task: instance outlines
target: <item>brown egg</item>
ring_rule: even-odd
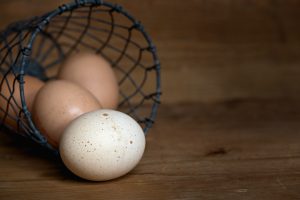
[[[58,78],[70,81],[75,82],[82,86],[91,92],[98,100],[104,108],[115,109],[118,104],[118,100],[119,92],[117,79],[112,68],[108,62],[103,58],[99,55],[91,53],[77,53],[69,58],[64,64],[61,68],[58,74]]]
[[[33,109],[33,119],[37,127],[40,131],[48,140],[54,147],[58,147],[60,137],[63,132],[65,128],[72,120],[81,115],[88,112],[96,110],[101,108],[100,104],[97,100],[90,92],[78,85],[74,83],[68,81],[62,80],[54,80],[56,81],[51,81],[45,84],[38,93],[34,102]]]
[[[4,123],[12,128],[16,130],[18,125],[17,126],[17,121],[15,120],[19,115],[20,110],[22,106],[21,102],[20,91],[20,85],[18,81],[19,80],[15,80],[15,76],[12,74],[8,74],[3,82],[2,86],[0,90],[1,95],[0,96],[0,108],[1,106],[0,115],[0,120],[2,120],[5,116],[5,112],[7,108],[8,101],[7,101],[10,97],[11,96],[11,92],[14,91],[13,94],[13,98],[10,99],[9,107],[7,111],[8,115],[5,119]],[[25,83],[24,84],[24,90],[25,102],[27,107],[30,113],[32,110],[32,108],[35,97],[40,88],[44,85],[44,82],[36,78],[31,76],[25,75],[24,78]],[[0,75],[0,81],[4,80],[3,79],[3,75]]]

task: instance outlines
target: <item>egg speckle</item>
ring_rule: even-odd
[[[126,174],[136,166],[142,157],[145,147],[145,138],[143,130],[137,122],[129,116],[118,111],[103,109],[84,114],[71,122],[65,130],[61,138],[59,151],[62,159],[66,166],[75,174],[83,178],[94,181],[102,181],[116,178]],[[82,132],[82,127],[88,131]],[[71,138],[73,138],[76,142],[72,142]],[[104,124],[99,123],[99,121],[103,122]],[[106,114],[109,118],[105,118]],[[115,128],[111,128],[113,124]],[[130,147],[128,147],[128,143],[130,143]],[[80,161],[84,158],[84,162]]]

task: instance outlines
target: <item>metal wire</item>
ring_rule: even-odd
[[[23,79],[27,76],[34,76],[44,81],[55,79],[58,70],[64,60],[76,52],[83,51],[91,51],[100,55],[110,62],[118,77],[120,90],[120,100],[118,109],[130,115],[140,123],[146,133],[154,122],[161,95],[160,68],[160,63],[157,55],[157,51],[150,37],[144,29],[141,23],[134,18],[120,6],[99,0],[76,0],[70,3],[62,5],[55,10],[42,16],[12,24],[0,33],[0,126],[13,130],[24,136],[28,137],[42,145],[51,148],[43,134],[37,129],[32,119],[25,100],[26,93],[24,89],[25,83]]]

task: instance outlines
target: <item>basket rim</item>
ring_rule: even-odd
[[[145,118],[148,122],[145,126],[143,130],[146,136],[149,130],[152,126],[156,117],[159,104],[160,104],[161,88],[161,67],[159,59],[157,54],[157,50],[149,34],[145,30],[140,21],[136,21],[134,17],[125,10],[119,5],[100,0],[75,0],[75,1],[62,5],[52,11],[45,14],[39,17],[43,19],[35,25],[31,31],[32,32],[28,42],[22,50],[21,57],[21,62],[19,78],[20,84],[20,94],[22,106],[23,111],[30,127],[34,132],[32,133],[35,141],[51,149],[54,149],[47,141],[43,134],[37,129],[31,117],[31,114],[28,109],[26,104],[24,90],[24,84],[25,68],[28,64],[33,44],[37,35],[46,27],[53,18],[65,12],[71,11],[82,7],[95,6],[104,6],[109,8],[123,15],[129,19],[133,24],[137,30],[141,32],[146,40],[149,46],[149,52],[151,52],[156,70],[156,89],[155,100],[152,105],[151,112],[149,118]]]

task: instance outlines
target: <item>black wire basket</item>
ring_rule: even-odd
[[[120,89],[119,93],[120,99],[117,109],[130,115],[140,123],[144,130],[145,135],[154,122],[160,100],[161,91],[160,80],[160,64],[155,47],[150,37],[145,31],[141,23],[134,18],[120,6],[99,0],[88,0],[82,1],[78,0],[64,5],[42,16],[11,24],[5,30],[0,33],[0,124],[1,128],[9,129],[29,138],[42,145],[52,149],[43,135],[36,127],[33,121],[25,99],[26,76],[34,76],[45,82],[55,78],[62,62],[76,52],[91,51],[104,57],[112,66],[117,76]],[[17,126],[13,126],[7,122],[14,122]],[[7,77],[13,77],[12,81]]]

